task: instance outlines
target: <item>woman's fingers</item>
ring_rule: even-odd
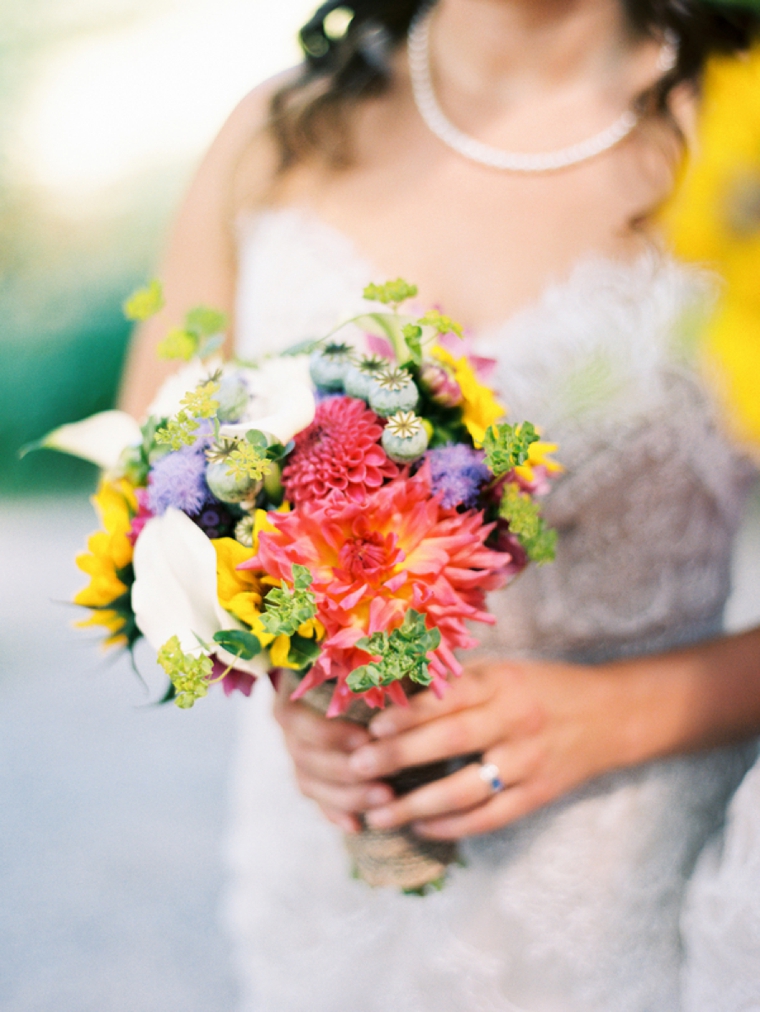
[[[390,706],[373,719],[370,725],[370,733],[377,738],[389,737],[443,716],[470,707],[482,704],[490,695],[489,686],[478,679],[479,665],[473,664],[467,668],[465,676],[455,680],[446,687],[441,699],[431,689],[412,696],[407,706]]]
[[[356,816],[325,805],[319,805],[319,806],[326,819],[347,833],[351,834],[358,833],[361,829],[360,819]]]
[[[378,829],[390,829],[418,820],[469,809],[486,801],[491,796],[488,787],[477,775],[478,765],[471,764],[456,773],[419,789],[369,813],[366,820],[368,827]]]
[[[275,702],[274,710],[275,716],[288,738],[315,748],[339,750],[348,753],[372,740],[369,732],[363,727],[341,719],[328,719],[316,713],[303,703],[293,702],[278,695]]]
[[[323,807],[347,814],[363,813],[376,806],[386,804],[391,801],[393,794],[392,789],[387,784],[377,783],[346,785],[334,783],[313,777],[296,767],[296,777],[299,788],[304,795],[316,801]]]
[[[292,741],[290,747],[290,754],[296,768],[314,778],[338,784],[349,785],[367,784],[367,778],[358,774],[350,765],[350,753],[334,750],[326,750],[314,748],[297,741]]]
[[[486,750],[500,738],[499,722],[491,708],[482,706],[461,710],[392,737],[362,746],[350,756],[349,765],[358,774],[365,777],[378,777],[387,776],[407,767]]]
[[[542,805],[549,799],[540,797],[530,784],[522,783],[505,789],[469,811],[457,812],[441,817],[412,822],[412,827],[416,835],[426,838],[445,840],[456,840],[475,835],[492,832],[515,820],[523,817]]]
[[[418,824],[422,820],[439,820],[460,816],[489,803],[501,794],[529,781],[538,764],[536,750],[527,742],[517,747],[505,746],[487,752],[482,763],[472,763],[451,775],[424,786],[369,813],[366,823],[373,828],[391,828],[410,823]],[[495,763],[501,781],[505,786],[503,791],[495,794],[490,780],[482,774],[483,764]]]

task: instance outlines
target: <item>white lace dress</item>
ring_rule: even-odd
[[[262,682],[244,707],[233,808],[229,917],[244,986],[246,1012],[674,1012],[681,1008],[679,915],[687,878],[708,837],[721,825],[726,804],[752,760],[751,749],[735,748],[646,766],[605,777],[503,830],[464,843],[466,867],[455,869],[442,893],[422,899],[370,888],[351,879],[341,836],[296,789],[278,728],[271,717],[271,691]],[[596,258],[583,261],[568,279],[549,288],[540,302],[478,339],[478,352],[498,359],[496,382],[515,419],[530,418],[558,443],[567,472],[547,501],[546,517],[560,532],[557,562],[529,572],[489,602],[499,619],[485,646],[494,651],[591,661],[666,648],[719,634],[729,585],[730,552],[752,472],[715,427],[708,398],[674,339],[684,314],[704,292],[703,282],[667,258],[652,253],[627,266]],[[238,320],[240,353],[252,356],[325,332],[343,312],[355,311],[363,284],[382,279],[346,238],[304,211],[289,209],[266,212],[242,227]]]

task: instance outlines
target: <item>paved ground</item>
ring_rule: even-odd
[[[93,524],[93,515],[81,501],[0,503],[0,1007],[6,1012],[232,1012],[234,987],[217,913],[222,880],[218,853],[225,819],[226,778],[234,719],[233,705],[216,694],[190,712],[146,706],[146,695],[126,662],[107,663],[83,634],[69,629],[70,611],[62,604],[82,582],[71,562]],[[738,576],[740,589],[731,606],[732,625],[743,625],[760,616],[760,513],[756,513],[742,538]],[[140,660],[156,695],[160,683],[147,655]]]
[[[111,662],[68,625],[73,612],[61,604],[84,582],[71,564],[94,520],[85,503],[0,503],[0,1007],[6,1012],[226,1012],[234,1007],[234,987],[217,913],[222,877],[218,855],[225,817],[225,789],[234,717],[232,705],[216,695],[191,712],[145,706],[148,697],[125,660]],[[156,696],[161,678],[146,655],[141,659]]]

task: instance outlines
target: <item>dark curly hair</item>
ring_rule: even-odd
[[[270,108],[270,128],[279,146],[281,171],[309,154],[320,153],[336,166],[350,161],[347,114],[356,101],[384,92],[390,85],[389,53],[405,38],[414,15],[430,0],[331,0],[321,5],[299,34],[305,58],[298,76],[274,94]],[[640,113],[669,118],[669,99],[675,87],[684,82],[698,82],[707,58],[713,54],[730,54],[747,50],[760,28],[760,15],[742,7],[705,0],[622,0],[635,32],[658,39],[671,35],[677,43],[677,64],[637,100]],[[338,32],[333,28],[340,15],[346,13]]]

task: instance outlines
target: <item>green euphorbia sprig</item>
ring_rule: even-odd
[[[315,596],[310,590],[312,582],[312,575],[306,567],[294,563],[292,569],[293,589],[286,587],[274,588],[267,594],[264,601],[266,609],[260,618],[267,633],[275,636],[284,635],[293,636],[301,626],[316,616],[317,608]]]
[[[180,402],[182,407],[176,417],[168,420],[155,432],[155,439],[158,444],[166,444],[176,451],[185,446],[193,445],[197,436],[200,420],[214,418],[220,404],[212,396],[219,390],[219,382],[215,376],[203,381],[193,390],[187,393]]]
[[[486,432],[483,444],[486,465],[496,478],[500,478],[528,460],[531,444],[538,441],[539,437],[532,423],[526,422],[513,426],[506,423],[491,426]]]
[[[537,502],[528,495],[522,492],[517,484],[510,482],[505,485],[499,509],[499,516],[509,524],[510,532],[516,536],[531,561],[541,564],[553,561],[556,552],[557,532],[546,525]]]
[[[365,692],[374,688],[385,688],[397,681],[406,679],[423,686],[429,686],[432,682],[427,655],[441,644],[441,635],[438,629],[427,629],[425,622],[425,616],[411,608],[406,614],[402,625],[389,634],[383,631],[375,633],[358,641],[356,646],[370,654],[377,659],[352,671],[347,680],[348,688],[355,693]]]
[[[463,327],[449,316],[442,314],[437,310],[431,310],[418,320],[419,327],[431,327],[435,330],[437,335],[452,333],[463,339]]]
[[[205,697],[208,693],[213,666],[213,660],[203,652],[197,656],[183,651],[178,637],[175,635],[169,639],[158,652],[157,661],[170,679],[175,691],[174,702],[179,708],[191,708],[197,700]]]
[[[188,360],[197,357],[205,358],[217,351],[223,343],[223,334],[228,322],[225,314],[206,306],[198,306],[190,310],[186,315],[183,327],[172,328],[157,348],[158,358]],[[161,283],[155,279],[136,291],[123,303],[123,310],[127,319],[137,322],[145,322],[166,306]]]
[[[218,351],[224,340],[223,332],[227,326],[227,317],[219,311],[203,306],[199,306],[190,310],[187,314],[182,328],[174,328],[158,346],[158,354],[161,359],[177,359],[188,361],[195,357],[205,358]]]
[[[123,312],[127,319],[136,322],[143,322],[157,314],[165,305],[162,286],[158,279],[153,279],[145,286],[134,291],[123,304]]]
[[[363,291],[363,298],[368,301],[375,301],[385,305],[389,305],[395,309],[404,302],[418,294],[417,286],[406,282],[402,277],[380,285],[370,284]]]
[[[235,442],[235,446],[227,456],[226,460],[228,473],[236,479],[243,479],[248,478],[254,481],[258,481],[267,475],[272,467],[272,460],[267,456],[266,449],[253,444],[249,439],[245,438]]]

